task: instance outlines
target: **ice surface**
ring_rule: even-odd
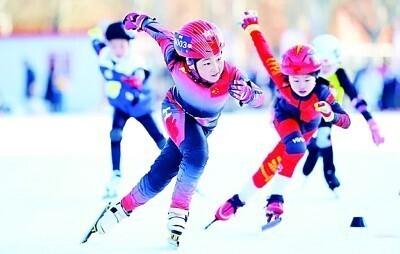
[[[81,237],[106,203],[100,199],[111,168],[108,135],[111,117],[107,115],[13,116],[0,118],[0,192],[3,196],[0,212],[1,237],[0,244],[0,253],[61,253],[69,254],[80,253],[255,253],[359,253],[400,254],[400,113],[375,113],[375,117],[386,138],[386,143],[378,148],[373,144],[367,125],[359,114],[351,114],[353,124],[349,130],[334,129],[333,138],[337,174],[342,184],[338,199],[333,195],[324,182],[321,161],[306,181],[301,172],[301,161],[285,198],[285,217],[280,225],[265,232],[261,232],[264,201],[269,192],[268,186],[259,193],[230,222],[217,222],[205,232],[203,228],[211,220],[217,206],[238,191],[254,172],[278,138],[270,122],[270,113],[263,110],[223,114],[217,128],[209,138],[210,158],[199,184],[199,192],[193,198],[188,228],[179,251],[170,250],[167,243],[166,221],[172,188],[172,184],[159,195],[144,206],[134,211],[131,217],[116,227],[110,234],[94,237],[84,245],[79,244]],[[123,184],[121,194],[125,194],[149,168],[159,151],[143,129],[135,120],[130,120],[124,132],[122,155]],[[367,224],[366,228],[357,229],[349,227],[353,216],[362,216]]]

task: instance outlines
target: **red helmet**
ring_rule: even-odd
[[[312,46],[306,45],[295,45],[287,50],[284,54],[282,58],[281,69],[283,74],[288,75],[305,75],[316,72],[316,71],[320,70],[321,63],[316,59],[315,52]]]
[[[182,27],[175,33],[174,44],[175,49],[179,55],[187,58],[191,58],[198,59],[211,57],[216,55],[221,52],[224,45],[221,34],[217,27],[213,24],[209,22],[201,20],[196,20],[186,24]]]

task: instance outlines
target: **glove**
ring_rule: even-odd
[[[142,28],[144,22],[148,19],[152,19],[149,16],[136,13],[137,12],[133,12],[126,15],[123,21],[124,27],[127,30],[133,30],[142,31],[143,26]]]
[[[229,92],[232,97],[240,101],[240,105],[246,104],[252,101],[254,97],[254,94],[252,89],[250,85],[248,85],[246,81],[242,80],[234,80],[229,89]]]
[[[385,137],[381,136],[379,128],[377,124],[374,119],[370,118],[372,119],[368,120],[368,124],[371,132],[372,138],[374,142],[376,145],[380,145],[380,144],[384,143],[384,138]]]
[[[244,30],[246,30],[247,27],[251,25],[258,25],[258,17],[256,12],[254,11],[245,11],[244,13],[244,17],[243,17],[241,25]]]
[[[325,101],[319,101],[314,104],[314,107],[316,111],[320,112],[323,118],[326,122],[330,122],[334,120],[334,112],[333,112],[330,104]]]
[[[133,76],[126,76],[121,78],[121,82],[122,82],[133,88],[140,89],[142,88],[142,80],[140,78]]]

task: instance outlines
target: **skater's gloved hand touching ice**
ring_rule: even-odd
[[[330,104],[325,101],[320,101],[314,104],[314,106],[315,110],[321,113],[321,114],[323,118],[326,122],[330,122],[334,120],[334,113]]]
[[[372,119],[368,120],[368,123],[373,140],[376,145],[380,145],[380,144],[384,143],[384,138],[380,133],[379,127],[378,126],[375,120],[371,118]]]
[[[143,25],[149,20],[155,20],[144,14],[139,14],[135,12],[130,12],[132,13],[127,14],[124,19],[123,21],[124,27],[127,30],[133,30],[142,31]]]
[[[248,26],[253,25],[258,25],[258,17],[256,12],[254,11],[245,11],[244,14],[244,16],[242,20],[241,25],[244,30],[246,30]]]
[[[229,89],[229,92],[232,97],[236,99],[240,102],[240,105],[245,104],[246,104],[252,101],[254,97],[254,93],[250,84],[250,83],[243,80],[234,80],[233,85],[232,83]]]

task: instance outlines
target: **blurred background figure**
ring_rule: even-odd
[[[112,173],[104,194],[102,198],[111,199],[116,197],[119,184],[121,180],[121,169],[120,165],[121,155],[121,142],[123,138],[123,131],[129,118],[133,118],[139,122],[145,129],[159,149],[163,148],[166,142],[161,130],[157,125],[155,118],[152,114],[154,106],[154,95],[155,83],[152,88],[148,82],[151,71],[145,67],[145,59],[134,53],[133,49],[129,43],[136,38],[124,29],[121,20],[108,25],[103,36],[100,26],[90,29],[88,33],[95,51],[99,58],[99,68],[105,80],[105,87],[107,99],[113,109],[112,127],[109,135],[111,143]]]
[[[380,109],[383,110],[399,110],[400,108],[400,72],[396,72],[398,73],[392,73],[388,75],[384,78],[384,85],[380,102]]]
[[[378,63],[372,59],[368,59],[364,65],[360,69],[356,70],[354,81],[354,85],[359,92],[360,96],[364,98],[369,103],[371,110],[377,110],[379,105],[379,101],[382,95],[384,84],[384,78],[378,67]]]
[[[362,115],[369,127],[373,141],[377,145],[383,144],[384,139],[380,132],[379,126],[369,111],[367,102],[357,92],[351,81],[350,81],[345,69],[342,66],[341,59],[342,52],[340,42],[336,37],[330,34],[323,34],[316,37],[312,40],[312,45],[321,62],[321,66],[320,75],[324,78],[329,81],[329,88],[336,100],[341,104],[345,95],[347,95],[355,109]],[[321,120],[318,131],[307,147],[309,152],[303,167],[303,173],[306,177],[313,171],[317,163],[318,157],[322,157],[323,161],[323,168],[324,176],[329,188],[333,191],[340,186],[340,182],[336,175],[336,169],[334,162],[333,143],[331,139],[332,128],[332,124],[325,121]]]
[[[209,0],[190,3],[183,0],[173,0],[168,3],[152,1],[130,1],[90,0],[80,1],[54,0],[50,5],[44,0],[38,0],[26,3],[21,0],[1,0],[0,5],[0,44],[0,79],[2,94],[13,108],[21,107],[26,99],[16,95],[24,93],[25,88],[14,85],[22,82],[23,72],[18,64],[27,59],[34,68],[37,93],[45,94],[51,112],[90,112],[99,110],[99,103],[105,104],[105,94],[99,85],[101,78],[95,67],[96,58],[91,54],[87,44],[86,31],[97,24],[107,24],[124,16],[127,10],[135,9],[156,15],[164,23],[173,29],[194,17],[208,19],[221,26],[222,33],[231,43],[227,48],[226,58],[239,63],[243,69],[248,69],[250,77],[272,94],[266,100],[272,99],[274,90],[268,77],[261,75],[260,64],[253,61],[255,52],[246,42],[246,38],[240,32],[237,22],[242,11],[246,9],[257,10],[264,26],[268,27],[268,35],[273,50],[279,58],[280,53],[293,44],[307,42],[316,35],[326,33],[334,34],[343,44],[343,63],[351,79],[355,81],[358,90],[374,110],[387,109],[400,104],[398,96],[389,96],[396,81],[393,77],[397,76],[400,55],[397,40],[400,28],[399,11],[395,1],[371,0],[359,1],[328,1],[312,0],[302,3],[304,11],[299,13],[292,7],[297,3],[293,0],[283,0],[278,3],[271,0],[244,1],[240,0],[223,0],[215,3]],[[170,80],[153,42],[147,36],[139,35],[137,51],[149,55],[149,67],[155,71],[151,78],[160,82],[157,98],[161,98],[170,85]],[[383,58],[388,59],[388,68],[391,72],[379,73],[379,60]],[[232,105],[227,106],[227,110],[233,111],[239,108]],[[37,9],[34,4],[42,4],[43,8]],[[96,4],[95,10],[90,8]]]
[[[0,95],[0,115],[3,114],[11,113],[11,109],[6,102],[1,94]]]
[[[28,103],[32,98],[34,93],[34,92],[36,77],[35,73],[31,65],[28,61],[24,61],[25,74],[26,79],[25,86],[25,97]]]
[[[42,97],[38,93],[37,75],[35,70],[32,64],[27,60],[26,59],[23,63],[25,76],[24,75],[25,79],[24,81],[25,85],[24,95],[25,99],[24,105],[25,103],[25,110],[24,110],[26,114],[33,114],[42,113],[46,111],[46,110],[43,103],[44,102]]]
[[[69,63],[68,54],[62,55],[50,54],[48,60],[48,75],[46,89],[45,93],[44,98],[48,103],[49,108],[49,112],[56,113],[60,113],[64,111],[63,101],[64,93],[68,86],[69,80],[68,76],[69,72]]]

